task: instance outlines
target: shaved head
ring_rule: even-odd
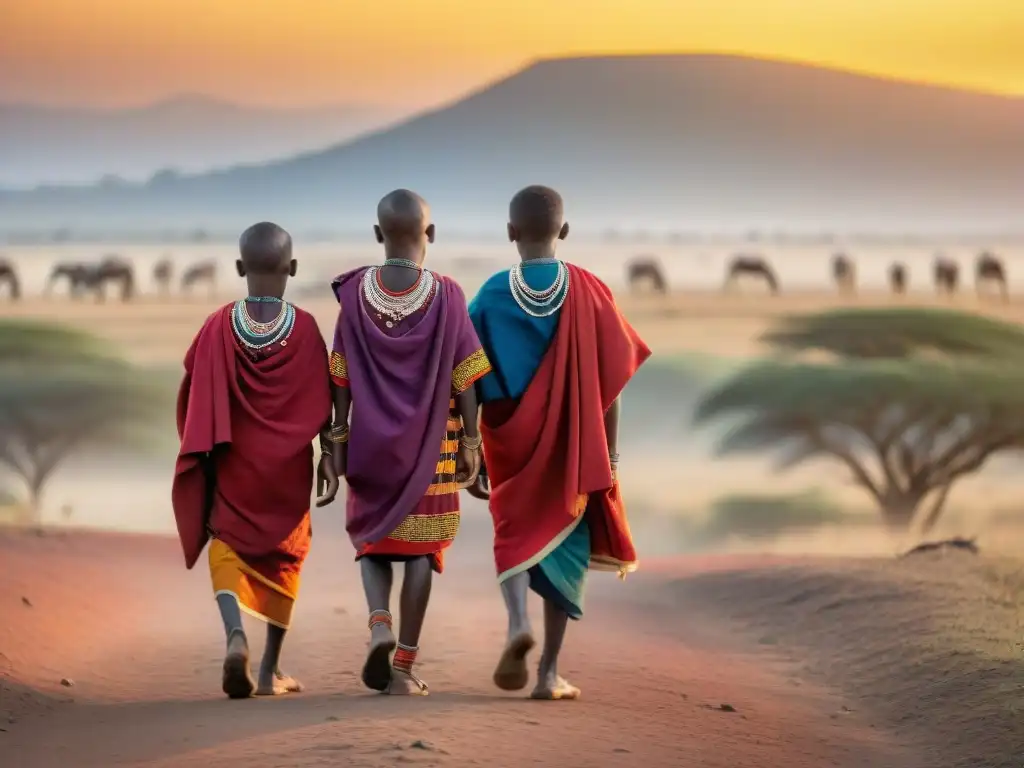
[[[278,225],[268,222],[261,222],[250,227],[243,232],[239,240],[240,260],[246,274],[257,275],[279,274],[288,272],[292,261],[292,239],[289,233]]]
[[[514,232],[516,240],[527,243],[545,243],[564,237],[564,209],[562,197],[555,190],[545,186],[535,185],[522,189],[512,198],[509,208],[509,217],[510,237]]]
[[[417,194],[408,190],[400,189],[387,194],[379,203],[377,209],[378,223],[376,229],[378,242],[405,246],[424,244],[433,240],[433,226],[430,221],[430,208],[425,200]]]

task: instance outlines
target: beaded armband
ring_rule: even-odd
[[[492,366],[485,352],[481,349],[476,351],[455,367],[452,374],[452,392],[457,395],[464,392],[477,381],[492,370]]]
[[[348,382],[347,359],[338,352],[331,352],[329,360],[329,366],[331,378],[337,386],[348,387]]]

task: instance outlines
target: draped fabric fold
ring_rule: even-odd
[[[347,530],[358,553],[397,556],[435,555],[435,569],[441,571],[440,551],[453,540],[459,524],[458,494],[454,478],[460,426],[453,399],[491,369],[467,314],[465,296],[456,282],[436,274],[436,292],[427,305],[410,316],[389,325],[372,315],[361,292],[366,267],[340,275],[331,284],[340,306],[331,356],[331,376],[336,385],[350,388],[352,403],[346,479],[348,483]]]
[[[313,441],[331,416],[327,350],[313,316],[297,308],[294,327],[286,342],[255,356],[237,342],[231,323],[231,304],[210,315],[184,357],[185,374],[178,395],[177,420],[180,443],[171,495],[177,528],[187,568],[192,569],[211,536],[219,545],[210,551],[214,581],[226,582],[224,564],[236,557],[250,574],[252,582],[258,584],[261,577],[292,593],[297,589],[297,576],[310,547],[309,507],[313,483]],[[244,606],[267,619],[256,607]]]

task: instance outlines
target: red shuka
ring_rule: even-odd
[[[619,312],[609,289],[595,275],[569,264],[570,286],[554,339],[529,386],[510,416],[506,402],[483,405],[482,417],[485,460],[492,489],[490,503],[495,529],[495,558],[499,577],[532,562],[573,525],[581,494],[591,494],[587,517],[591,535],[591,566],[598,568],[630,568],[637,559],[619,493],[611,474],[604,415],[642,363],[650,356],[650,350]]]
[[[313,316],[297,308],[293,330],[284,345],[276,345],[268,354],[252,356],[238,343],[231,325],[232,303],[210,315],[185,356],[185,374],[178,397],[177,424],[181,442],[172,489],[172,503],[187,568],[194,567],[211,533],[248,562],[275,554],[301,562],[309,548],[308,514],[313,482],[313,440],[331,416],[327,349]],[[200,457],[215,450],[216,486],[212,508],[206,517],[206,483]]]

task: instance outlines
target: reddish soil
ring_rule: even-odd
[[[218,690],[223,637],[205,570],[185,572],[175,540],[106,534],[0,532],[0,661],[5,680],[0,700],[0,763],[21,768],[141,766],[371,766],[405,764],[432,766],[702,766],[708,768],[916,768],[923,764],[868,714],[850,710],[841,696],[799,678],[777,658],[743,649],[757,646],[712,613],[681,612],[670,591],[659,588],[671,575],[654,567],[619,584],[613,577],[595,573],[585,620],[571,627],[561,672],[584,691],[579,702],[535,702],[497,691],[489,680],[503,641],[504,614],[488,557],[486,535],[477,525],[455,546],[447,572],[437,580],[421,653],[420,672],[432,688],[428,698],[392,698],[363,691],[358,678],[366,636],[363,597],[347,542],[335,533],[317,536],[285,655],[285,668],[306,684],[307,693],[274,700],[227,701]],[[712,560],[691,562],[684,570],[699,572],[737,564]],[[261,627],[254,625],[250,633],[257,654],[262,644]]]

